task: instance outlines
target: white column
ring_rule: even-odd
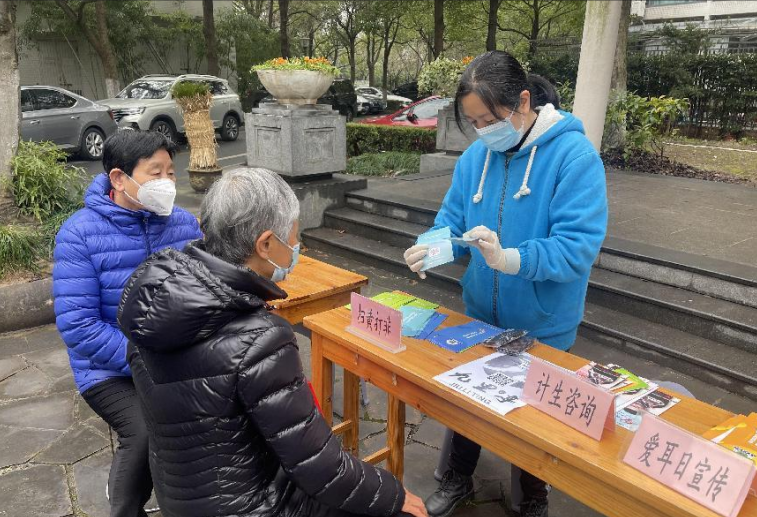
[[[607,0],[596,0],[587,2],[574,105],[573,112],[584,124],[587,136],[598,151],[600,149],[604,128],[604,123],[608,102],[621,12],[622,2]]]

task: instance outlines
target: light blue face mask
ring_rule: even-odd
[[[504,152],[510,149],[519,143],[523,137],[524,133],[524,126],[517,131],[511,121],[514,111],[508,118],[480,129],[476,128],[477,135],[483,142],[486,147],[492,151],[499,152]]]
[[[301,247],[300,242],[293,247],[289,246],[286,242],[275,234],[273,235],[283,244],[293,252],[290,266],[286,268],[281,267],[269,259],[268,262],[276,268],[271,279],[274,283],[282,282],[292,271],[298,262]]]

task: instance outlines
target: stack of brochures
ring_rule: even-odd
[[[602,365],[593,362],[580,369],[576,373],[593,383],[615,393],[616,425],[635,432],[640,425],[643,412],[648,412],[658,416],[669,409],[680,401],[680,399],[662,392],[654,382],[634,374],[626,369],[614,364]]]
[[[738,415],[730,418],[724,422],[704,433],[703,437],[712,441],[752,461],[757,465],[757,413],[752,413],[748,416]]]

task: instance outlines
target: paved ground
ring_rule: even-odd
[[[88,407],[75,390],[64,346],[53,325],[0,336],[0,517],[108,517],[105,487],[111,454],[108,428]],[[436,485],[433,476],[443,435],[442,426],[412,409],[408,414],[406,460],[406,485],[424,498],[432,493]],[[595,360],[621,364],[638,373],[656,379],[670,380],[684,384],[699,398],[733,411],[745,412],[754,408],[750,401],[648,362],[607,349],[585,340],[578,340],[575,353]],[[504,516],[509,492],[509,466],[489,453],[484,453],[476,473],[476,500],[474,505],[460,510],[455,516]],[[392,289],[403,289],[458,310],[462,308],[459,298],[450,293],[339,257],[313,253],[315,257],[364,274],[372,279],[370,294]],[[364,410],[361,427],[361,455],[378,450],[385,439],[386,397],[378,390],[369,386],[370,404]],[[595,517],[597,513],[556,491],[552,496],[550,516]],[[303,363],[306,373],[310,371],[309,341],[305,330],[299,328],[299,338]],[[334,408],[341,408],[341,399],[337,396]]]
[[[607,176],[610,213],[608,235],[615,237],[717,259],[754,266],[757,255],[757,188],[682,178],[620,172],[609,172]],[[451,174],[432,174],[428,176],[418,175],[395,179],[370,179],[368,185],[394,195],[399,191],[405,197],[424,201],[429,207],[438,207],[451,182]],[[749,157],[757,170],[757,158]]]

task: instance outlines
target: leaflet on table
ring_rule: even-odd
[[[424,244],[428,245],[428,251],[426,256],[423,261],[424,263],[420,271],[425,271],[448,263],[453,261],[454,257],[452,249],[451,236],[449,226],[422,234],[417,240],[417,244]]]
[[[641,423],[642,417],[645,411],[657,416],[659,416],[666,411],[681,401],[680,399],[671,395],[655,390],[616,412],[616,424],[635,433]]]
[[[736,453],[750,460],[757,465],[757,413],[751,413],[748,417],[743,415],[738,415],[734,416],[703,434],[704,438],[712,441],[731,451]]]
[[[612,390],[616,395],[615,403],[616,411],[628,406],[638,400],[657,389],[658,385],[646,379],[637,376],[626,369],[613,364],[609,364],[606,366],[614,371],[614,372],[625,376],[626,378],[625,384],[615,388]]]
[[[402,336],[414,337],[422,331],[429,320],[437,312],[432,309],[424,309],[410,306],[406,306],[399,307],[403,316],[402,331]]]
[[[626,382],[627,377],[625,375],[614,372],[611,368],[592,362],[576,371],[576,374],[587,379],[588,381],[601,387],[607,390],[611,390]]]
[[[435,309],[439,307],[439,305],[423,299],[415,297],[406,293],[399,291],[388,291],[379,294],[372,297],[371,300],[375,301],[396,310],[403,306],[410,306],[425,309]],[[351,308],[348,304],[347,309]]]
[[[514,409],[526,405],[520,398],[531,359],[530,354],[524,354],[517,356],[511,356],[504,354],[494,353],[489,355],[459,366],[451,370],[434,377],[435,380],[501,415],[505,415]]]
[[[447,319],[447,315],[436,312],[428,321],[423,329],[418,334],[414,336],[416,339],[427,340],[430,335],[440,326],[443,321]]]
[[[502,333],[505,330],[480,321],[475,320],[463,325],[449,327],[432,333],[427,339],[437,345],[448,350],[458,353],[463,351],[492,337]]]

